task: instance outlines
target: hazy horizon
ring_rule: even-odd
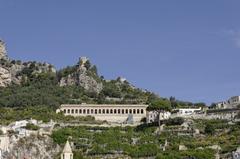
[[[162,97],[174,96],[178,99],[187,101],[211,103],[226,100],[231,96],[240,95],[240,80],[238,59],[240,58],[240,25],[239,18],[240,12],[239,8],[240,2],[236,1],[202,1],[194,2],[189,0],[181,1],[144,1],[140,0],[126,1],[112,1],[108,0],[98,1],[50,1],[44,0],[35,2],[27,0],[23,3],[17,0],[9,1],[0,0],[0,13],[1,17],[0,36],[7,44],[8,55],[12,59],[46,61],[60,68],[77,63],[80,56],[88,56],[92,63],[97,65],[99,73],[107,79],[114,79],[119,76],[124,77],[136,86],[145,89],[158,93]]]

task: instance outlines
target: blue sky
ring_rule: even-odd
[[[108,79],[114,79],[118,76],[123,76],[135,85],[155,92],[164,97],[174,96],[179,99],[197,102],[201,101],[209,103],[223,100],[234,95],[240,95],[240,73],[239,69],[240,47],[240,0],[203,0],[199,1],[185,0],[170,0],[166,1],[160,0],[117,0],[70,0],[43,0],[39,1],[27,0],[22,1],[16,0],[0,0],[0,37],[6,41],[8,49],[8,53],[11,58],[25,60],[33,60],[50,62],[59,68],[75,64],[80,56],[88,56],[92,62],[97,65],[101,75]]]

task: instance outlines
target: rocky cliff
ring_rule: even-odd
[[[68,73],[66,73],[60,77],[60,86],[67,86],[74,85],[78,85],[84,88],[86,91],[100,93],[103,88],[103,85],[97,73],[96,66],[91,66],[89,59],[85,58],[87,57],[82,57],[81,59],[80,57],[79,63],[71,68],[73,70]],[[62,70],[63,72],[66,70]]]
[[[11,137],[10,144],[10,150],[6,155],[5,153],[5,158],[13,159],[14,158],[25,158],[44,159],[51,159],[56,158],[59,153],[60,153],[61,149],[57,144],[55,144],[51,138],[46,136],[45,137],[32,135],[32,136],[19,139],[20,140],[13,139],[11,139],[15,137]]]
[[[7,53],[6,49],[5,44],[1,39],[0,41],[0,87],[6,87],[12,84],[20,84],[22,81],[23,77],[28,78],[29,75],[37,74],[42,73],[51,72],[56,73],[56,71],[54,67],[50,64],[46,63],[41,63],[33,61],[27,62],[22,62],[19,60],[13,60],[9,59]]]
[[[107,98],[112,100],[121,102],[124,99],[128,101],[130,100],[135,102],[135,100],[142,96],[145,100],[145,92],[132,86],[126,79],[119,78],[116,80],[105,80],[104,77],[98,75],[97,67],[94,65],[92,65],[89,59],[85,57],[81,57],[78,62],[78,63],[72,66],[68,66],[58,71],[57,72],[53,65],[46,63],[42,63],[34,61],[27,62],[23,62],[19,60],[13,60],[8,57],[4,42],[2,40],[0,43],[0,87],[6,87],[12,84],[18,84],[16,85],[24,84],[28,85],[30,81],[31,82],[37,82],[41,83],[48,78],[52,78],[52,85],[55,89],[59,89],[58,86],[60,86],[63,90],[67,86],[80,86],[76,88],[79,89],[84,88],[79,92],[75,93],[74,91],[71,93],[67,93],[71,96],[67,98],[72,98],[72,94],[74,94],[74,99],[79,97],[79,93],[84,92],[80,95],[82,96],[81,100],[85,100],[86,95],[87,96],[92,99],[100,100]],[[44,79],[40,79],[40,74],[46,77]]]
[[[0,39],[0,59],[8,59],[7,55],[7,51],[6,50],[4,41]]]

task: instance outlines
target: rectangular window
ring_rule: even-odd
[[[128,109],[125,110],[126,114],[128,114]]]
[[[142,108],[141,110],[141,114],[144,114],[144,110]]]
[[[116,108],[115,110],[114,108],[114,114],[118,113],[117,112]]]
[[[137,114],[141,113],[140,112],[139,108],[138,110],[137,108]]]
[[[87,110],[87,114],[90,114],[90,110],[88,108]]]
[[[75,109],[75,114],[78,114],[78,109]]]
[[[70,114],[70,109],[68,109],[68,114]]]
[[[64,114],[66,114],[66,109],[64,109]]]
[[[122,114],[124,114],[124,109],[122,109]]]
[[[71,113],[74,114],[74,109],[73,110],[72,108]]]
[[[105,109],[104,108],[102,112],[103,112],[104,115],[105,113]]]
[[[101,110],[100,108],[98,113],[101,114]]]
[[[118,114],[121,114],[121,110],[119,108],[118,110]]]
[[[97,109],[95,109],[95,114],[97,114]]]
[[[108,110],[107,108],[106,113],[109,114],[109,109]]]
[[[82,109],[79,109],[79,114],[82,114]]]
[[[91,109],[91,114],[93,114],[93,109]]]
[[[83,110],[83,114],[86,114],[86,110],[84,108]]]
[[[131,110],[130,108],[129,113],[132,114],[132,109]]]

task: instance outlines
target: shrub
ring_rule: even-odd
[[[166,125],[168,126],[175,125],[180,125],[184,123],[184,119],[181,117],[178,117],[174,118],[173,119],[171,118],[166,121]]]

